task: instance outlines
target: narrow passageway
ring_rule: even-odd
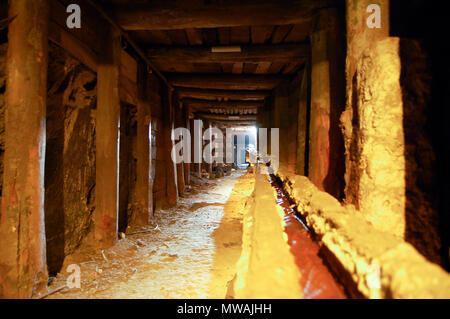
[[[444,40],[434,31],[447,29],[447,7],[433,1],[355,0],[0,0],[0,298],[226,298],[230,299],[391,298],[450,298],[450,178],[450,124],[450,65]],[[430,18],[430,23],[418,17],[420,13]]]
[[[180,200],[176,207],[156,212],[154,222],[158,227],[155,231],[150,227],[136,231],[138,234],[130,234],[102,254],[92,255],[90,260],[84,255],[76,256],[71,262],[77,262],[76,258],[80,258],[82,289],[64,290],[47,298],[161,298],[225,298],[228,283],[234,275],[236,263],[241,251],[242,225],[242,208],[252,189],[252,178],[245,175],[245,171],[234,171],[232,175],[211,181],[200,178]],[[61,272],[49,288],[49,290],[65,284],[68,275]]]

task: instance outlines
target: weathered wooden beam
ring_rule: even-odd
[[[124,50],[122,49],[120,53],[120,75],[126,77],[132,81],[136,83],[137,82],[138,64],[135,59],[131,56]]]
[[[195,28],[208,28],[259,25],[275,25],[298,24],[310,20],[314,11],[327,6],[334,1],[324,0],[282,0],[278,1],[268,0],[229,0],[206,4],[193,3],[189,1],[179,1],[175,4],[167,1],[155,1],[149,4],[135,5],[120,5],[115,7],[114,12],[115,19],[125,30],[161,30]]]
[[[136,105],[137,107],[139,101],[138,97],[137,70],[137,64],[136,60],[131,57],[127,52],[122,49],[121,48],[119,56],[120,58],[119,71],[120,77],[119,82],[120,86],[119,90],[120,100],[129,104]]]
[[[175,107],[173,104],[173,91],[169,88],[164,88],[163,92],[162,101],[164,110],[163,115],[163,122],[164,154],[165,158],[166,188],[166,195],[167,203],[171,206],[176,206],[178,199],[177,170],[177,165],[172,159],[171,153],[173,148],[174,142],[171,137],[171,133],[174,128],[174,115]]]
[[[105,248],[113,245],[117,239],[118,221],[118,141],[120,137],[118,134],[120,115],[119,80],[120,70],[120,35],[111,28],[108,36],[103,39],[103,43],[104,49],[98,69],[96,128],[96,208],[93,216],[94,224],[94,243],[101,248]]]
[[[252,126],[256,124],[256,121],[227,121],[215,120],[211,120],[211,123],[221,128],[228,128],[240,126]]]
[[[264,106],[264,102],[254,101],[221,101],[223,102],[216,101],[212,101],[192,99],[183,99],[182,104],[196,109],[207,109],[228,108],[251,109],[255,109]]]
[[[47,272],[44,215],[44,169],[46,141],[46,111],[48,48],[48,24],[49,8],[47,0],[35,0],[33,1],[9,1],[9,18],[16,17],[9,25],[8,34],[8,50],[6,62],[8,76],[6,86],[4,132],[3,139],[5,150],[3,161],[3,183],[2,202],[0,218],[0,298],[31,298],[33,294],[46,287],[48,277]]]
[[[186,98],[190,98],[208,100],[228,100],[257,101],[261,101],[270,95],[270,91],[260,91],[238,90],[214,90],[191,88],[177,88],[176,91],[180,99]]]
[[[138,101],[137,90],[137,84],[126,77],[124,76],[120,76],[119,82],[120,88],[119,86],[119,91],[120,101],[133,105],[137,105]]]
[[[245,62],[249,63],[270,62],[287,62],[297,61],[308,56],[309,48],[309,44],[279,44],[275,45],[243,45],[239,46],[241,52],[213,52],[214,50],[223,51],[229,47],[216,47],[196,46],[192,47],[162,46],[154,47],[147,49],[147,56],[154,62],[159,63],[176,62],[201,63],[232,63]]]
[[[67,29],[66,21],[68,16],[67,7],[58,0],[49,0],[50,4],[50,21],[57,25],[76,39],[81,42],[96,54],[100,54],[102,50],[100,38],[103,37],[107,29],[107,23],[102,19],[98,19],[94,10],[85,10],[85,1],[80,3],[82,10],[82,28]]]
[[[151,107],[147,92],[147,70],[145,65],[141,64],[137,72],[139,77],[138,82],[137,124],[136,157],[137,161],[136,166],[136,208],[129,221],[129,225],[138,226],[147,225],[152,214],[153,208],[150,192],[152,192],[151,173],[151,142],[150,138],[151,128],[150,117]]]
[[[290,79],[289,77],[277,75],[252,75],[244,74],[246,75],[223,74],[188,74],[174,73],[176,74],[167,74],[167,78],[172,85],[176,87],[185,87],[211,89],[246,90],[270,90],[276,87],[284,80]]]
[[[153,72],[171,89],[173,89],[170,84],[165,77],[159,70],[148,58],[137,43],[133,40],[125,30],[105,11],[102,6],[91,0],[86,0],[86,2],[96,9],[110,25],[116,29],[121,35],[130,45],[134,50],[142,59]]]
[[[66,31],[67,28],[63,28],[54,22],[50,22],[49,27],[49,40],[61,47],[71,55],[93,71],[96,72],[98,67],[98,57],[96,53],[91,50],[90,46],[81,41],[77,38],[71,33]]]
[[[254,115],[240,115],[236,116],[232,115],[209,114],[200,112],[196,112],[197,116],[203,119],[211,120],[228,121],[256,121],[256,116]]]

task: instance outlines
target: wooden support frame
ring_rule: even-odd
[[[105,48],[98,70],[97,99],[96,150],[96,207],[93,218],[94,222],[94,244],[101,248],[105,248],[113,245],[117,241],[118,221],[118,172],[119,158],[118,151],[120,138],[118,134],[120,115],[119,81],[120,67],[120,36],[118,32],[111,28],[104,40]]]
[[[251,75],[217,74],[180,74],[176,73],[174,74],[168,74],[167,77],[173,86],[178,87],[188,87],[192,88],[236,90],[272,90],[284,81],[288,81],[289,77],[278,75]]]
[[[46,142],[46,108],[47,86],[49,5],[47,0],[35,0],[31,1],[9,1],[9,16],[11,20],[8,31],[7,78],[5,100],[5,131],[4,135],[5,151],[3,161],[3,181],[2,204],[0,216],[0,298],[31,298],[47,286],[46,244],[44,218],[44,169]]]
[[[262,101],[270,95],[270,91],[261,91],[239,90],[218,90],[208,89],[188,88],[184,88],[180,87],[175,89],[179,99],[190,98],[204,100],[228,100],[256,101]]]
[[[250,0],[229,0],[224,2],[212,3],[205,5],[189,2],[181,2],[174,6],[171,2],[161,1],[155,1],[154,3],[131,6],[127,5],[116,6],[114,10],[114,16],[117,22],[126,30],[162,30],[196,28],[208,28],[258,25],[276,25],[297,24],[309,21],[315,10],[328,6],[336,1],[324,0],[283,0],[279,1],[263,0],[258,1]]]
[[[200,112],[195,113],[199,118],[204,119],[210,120],[227,121],[237,121],[235,122],[244,121],[256,121],[257,118],[256,115],[240,115],[234,116],[230,115],[212,114],[208,114]]]
[[[239,46],[240,52],[212,52],[215,47],[199,46],[189,47],[163,46],[153,47],[146,50],[147,55],[153,62],[160,63],[174,62],[201,63],[241,63],[280,62],[287,63],[306,58],[309,54],[310,49],[308,44],[276,44],[274,45],[243,45]],[[227,48],[225,45],[221,48]]]
[[[90,69],[95,72],[97,72],[98,66],[98,57],[96,53],[90,49],[88,45],[81,41],[54,22],[50,22],[49,29],[49,40],[50,40],[62,48],[85,65]]]
[[[192,99],[182,99],[183,104],[191,107],[195,109],[229,109],[233,108],[246,109],[256,109],[264,106],[264,101],[221,101],[223,102],[216,101],[212,101]]]

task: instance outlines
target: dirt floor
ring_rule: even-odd
[[[132,234],[135,230],[131,231],[113,247],[94,256],[74,255],[66,261],[62,271],[53,281],[48,291],[64,286],[68,275],[66,271],[68,264],[75,263],[81,267],[81,289],[64,289],[45,298],[51,299],[68,298],[179,298],[183,299],[194,298],[225,298],[228,284],[235,274],[235,266],[241,251],[242,227],[242,212],[245,200],[253,191],[254,175],[246,175],[242,172],[234,172],[230,175],[216,180],[201,180],[199,184],[192,186],[183,196],[176,207],[156,212],[154,226],[138,230],[147,232]]]

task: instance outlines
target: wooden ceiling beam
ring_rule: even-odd
[[[225,109],[229,108],[246,109],[255,109],[264,106],[264,102],[252,101],[221,101],[223,102],[216,101],[200,100],[187,98],[181,100],[184,105],[194,108],[199,109]]]
[[[196,28],[209,28],[226,27],[247,26],[299,24],[310,20],[315,10],[329,6],[334,0],[281,0],[277,1],[269,0],[230,0],[204,4],[187,1],[178,1],[175,5],[171,2],[164,0],[150,3],[132,6],[128,4],[118,5],[113,8],[113,13],[117,22],[126,30],[162,30]]]
[[[234,63],[243,62],[248,63],[271,62],[284,62],[286,63],[298,61],[307,57],[309,53],[309,44],[279,44],[277,45],[241,45],[236,47],[240,49],[240,52],[211,52],[215,49],[223,50],[229,48],[225,46],[212,47],[202,46],[186,47],[166,46],[152,47],[147,50],[147,56],[153,61],[157,63],[179,62],[196,63]]]
[[[239,122],[244,121],[248,122],[249,121],[256,121],[256,115],[228,115],[214,114],[210,114],[199,112],[194,113],[199,117],[205,119],[209,120],[226,121],[234,121]]]
[[[180,99],[187,98],[199,99],[204,100],[216,100],[253,101],[262,101],[272,93],[269,91],[260,91],[238,90],[214,90],[208,89],[186,88],[180,88],[175,88]]]
[[[256,125],[256,121],[244,121],[246,120],[240,121],[229,121],[213,120],[209,120],[212,126],[215,126],[221,128],[229,128],[243,126],[252,126]]]
[[[150,61],[141,48],[130,36],[122,27],[122,26],[117,23],[114,18],[111,17],[109,13],[104,10],[102,6],[93,0],[86,0],[92,7],[96,9],[105,20],[114,28],[115,28],[128,43],[153,72],[157,75],[159,79],[163,81],[171,92],[173,88],[166,78],[153,63],[154,62]]]
[[[240,75],[230,74],[199,74],[173,73],[171,74],[166,74],[169,82],[175,87],[199,88],[204,89],[235,90],[272,90],[281,83],[290,79],[286,76],[276,75],[254,75],[244,74]]]

